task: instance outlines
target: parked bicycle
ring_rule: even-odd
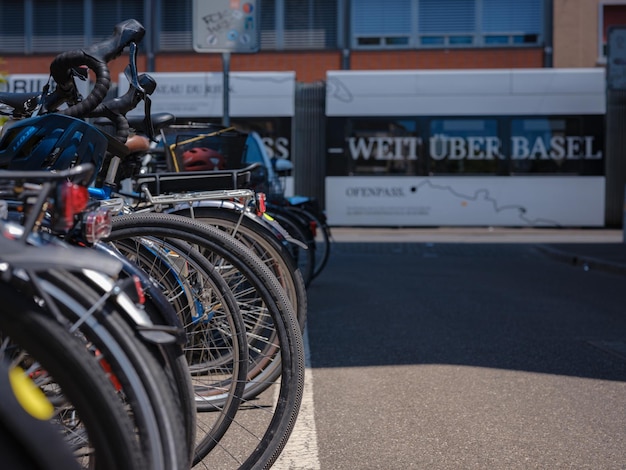
[[[65,320],[82,322],[80,332],[87,338],[96,331],[108,332],[113,337],[110,343],[146,352],[115,364],[114,377],[120,380],[124,393],[134,384],[144,384],[146,399],[137,399],[131,416],[140,432],[145,427],[155,431],[138,440],[150,468],[178,468],[210,461],[225,468],[268,468],[277,458],[291,433],[300,404],[304,376],[302,339],[295,309],[277,277],[253,251],[225,232],[182,216],[158,212],[145,205],[145,197],[138,198],[139,204],[129,204],[127,197],[115,212],[107,246],[96,240],[104,234],[92,225],[93,232],[77,233],[77,227],[91,227],[73,214],[71,224],[57,225],[56,203],[50,190],[55,186],[48,181],[41,184],[33,206],[18,190],[6,210],[22,240],[46,250],[59,244],[93,245],[122,268],[116,275],[122,280],[139,279],[137,297],[152,291],[151,300],[140,309],[135,301],[127,302],[126,313],[118,318],[112,314],[119,298],[117,281],[108,283],[101,273],[61,276],[47,273],[44,293],[66,309]],[[150,78],[136,74],[136,45],[143,35],[143,27],[133,20],[118,25],[110,39],[89,49],[60,54],[51,65],[52,83],[41,94],[24,96],[0,94],[0,102],[13,108],[14,117],[21,119],[6,125],[0,143],[0,167],[25,184],[12,185],[13,189],[27,187],[45,172],[60,180],[69,176],[64,171],[90,162],[97,170],[86,180],[99,197],[95,220],[107,220],[113,211],[117,169],[129,152],[125,144],[130,129],[125,114],[143,101],[146,107],[145,126],[149,135],[152,124],[149,110]],[[104,102],[110,79],[106,63],[129,47],[127,75],[132,86],[127,96]],[[78,95],[74,82],[85,65],[96,75],[94,88],[84,100]],[[84,121],[89,117],[107,118],[116,130],[110,135]],[[182,325],[187,342],[183,353],[174,331]],[[93,323],[90,307],[94,305],[109,313]],[[142,277],[134,269],[142,267],[151,271]],[[176,319],[171,319],[165,304],[174,309]],[[218,373],[218,366],[228,365],[228,372]],[[296,271],[283,270],[293,279]],[[194,390],[192,399],[184,390]]]

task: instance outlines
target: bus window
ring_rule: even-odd
[[[588,158],[593,158],[594,148],[593,136],[582,136],[580,120],[576,118],[523,118],[525,119],[511,119],[510,149],[511,169],[512,174],[534,173],[532,174],[553,173],[582,174],[582,162]]]
[[[416,175],[418,163],[423,154],[422,149],[422,141],[417,132],[417,124],[415,120],[381,119],[355,119],[350,122],[350,129],[346,144],[349,161],[349,174],[366,176],[373,175]]]
[[[443,174],[500,174],[504,159],[498,131],[498,121],[494,119],[473,118],[469,119],[457,118],[431,119],[430,124],[430,132],[428,145],[428,171],[430,175]]]

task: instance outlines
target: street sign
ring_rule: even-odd
[[[259,50],[260,23],[259,8],[260,1],[252,0],[193,0],[192,11],[193,47],[196,52],[216,52],[253,53]]]

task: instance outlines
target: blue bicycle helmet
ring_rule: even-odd
[[[93,126],[77,118],[59,114],[49,114],[6,124],[7,128],[0,139],[0,168],[19,170],[62,170],[70,168],[78,164],[91,163],[99,170],[107,150],[108,141],[106,136]]]

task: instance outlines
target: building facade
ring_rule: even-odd
[[[606,49],[607,31],[612,26],[622,25],[626,24],[626,2],[622,0],[553,0],[553,39],[554,67],[585,67],[604,66],[606,62]]]
[[[392,0],[385,2],[373,0],[260,0],[260,51],[254,54],[237,54],[232,57],[231,71],[295,71],[298,82],[325,80],[327,70],[377,70],[569,67],[603,66],[603,43],[607,26],[626,20],[626,2],[615,0]],[[8,74],[45,72],[52,57],[58,52],[90,44],[110,33],[113,24],[131,17],[140,20],[147,28],[141,56],[145,70],[152,72],[181,72],[220,71],[222,66],[220,54],[194,52],[192,41],[192,0],[66,0],[55,2],[44,0],[0,0],[0,55],[3,59],[2,71]]]
[[[626,0],[337,0],[257,0],[260,50],[254,53],[235,53],[230,57],[232,116],[237,125],[260,132],[273,155],[294,162],[296,192],[305,187],[323,202],[333,200],[328,219],[335,225],[501,225],[596,226],[620,224],[625,172],[619,165],[623,146],[607,136],[608,122],[605,74],[607,33],[612,26],[626,25]],[[141,47],[139,68],[156,76],[159,86],[153,100],[153,110],[168,110],[183,118],[218,121],[222,115],[222,54],[195,52],[192,25],[194,0],[64,0],[53,3],[42,0],[0,0],[0,43],[1,71],[11,74],[44,74],[56,52],[91,44],[109,35],[113,24],[132,16],[147,26]],[[301,91],[312,90],[323,87],[317,99],[319,120],[315,126],[300,106]],[[250,12],[250,5],[244,0],[221,0],[228,8]],[[112,76],[123,80],[124,57],[111,63]],[[306,136],[306,146],[296,138]]]

